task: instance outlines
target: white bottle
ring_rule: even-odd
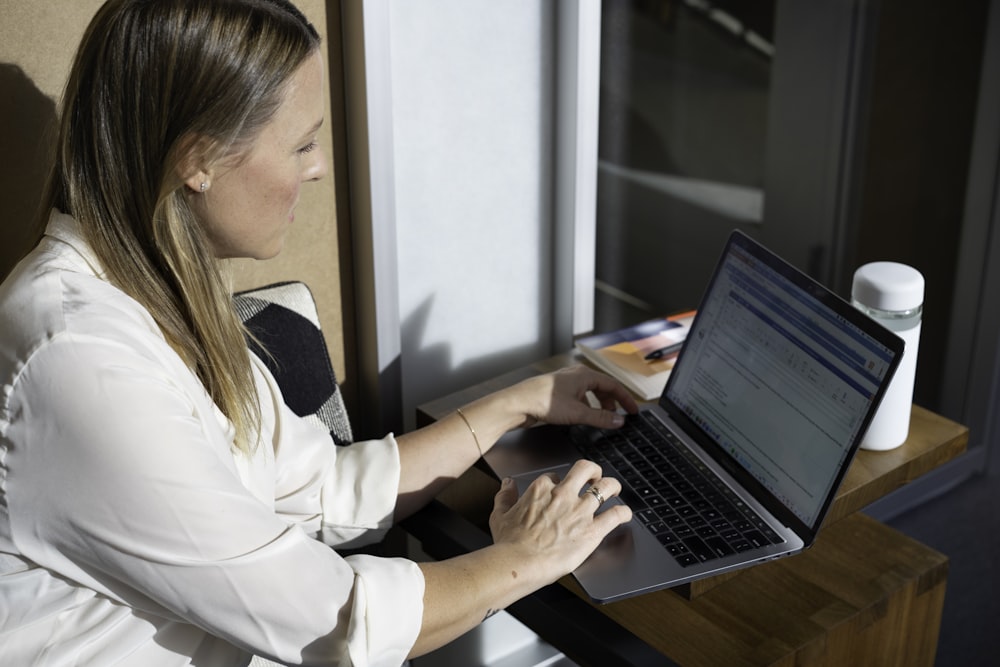
[[[853,305],[901,337],[905,344],[904,354],[893,378],[861,444],[862,449],[875,450],[889,450],[901,445],[908,437],[924,294],[924,279],[920,272],[910,266],[893,262],[875,262],[861,266],[854,274],[852,293]]]

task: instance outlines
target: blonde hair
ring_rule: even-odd
[[[168,341],[200,379],[211,397],[236,428],[236,447],[248,454],[255,448],[260,415],[243,326],[233,310],[229,286],[202,225],[188,204],[180,169],[197,144],[209,160],[231,159],[244,154],[281,104],[287,81],[319,44],[318,33],[295,7],[284,0],[110,0],[97,13],[83,37],[65,92],[57,154],[45,209],[57,208],[75,217],[112,282],[148,309]]]

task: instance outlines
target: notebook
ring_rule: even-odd
[[[563,473],[580,457],[591,458],[630,489],[606,503],[625,502],[633,509],[633,520],[613,531],[573,575],[593,601],[604,603],[796,554],[811,545],[904,351],[901,339],[743,233],[734,231],[727,241],[700,304],[680,356],[658,402],[642,410],[621,430],[602,432],[588,428],[544,426],[510,432],[486,455],[486,462],[499,477],[512,476],[522,490],[542,472]],[[636,449],[625,450],[624,431],[637,431],[642,441]],[[642,483],[642,476],[663,468],[663,479]]]

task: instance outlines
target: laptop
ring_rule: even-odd
[[[633,520],[613,531],[573,575],[595,603],[610,602],[796,554],[811,546],[903,353],[903,340],[743,233],[735,230],[729,237],[698,308],[685,343],[658,402],[629,417],[624,429],[604,431],[582,427],[541,426],[508,433],[484,458],[497,477],[513,476],[522,492],[540,473],[563,474],[576,459],[591,458],[624,484],[622,495],[605,503],[626,502],[633,510]],[[640,439],[637,445],[626,443],[625,432]]]

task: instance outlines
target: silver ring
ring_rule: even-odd
[[[605,499],[603,495],[600,491],[596,486],[592,485],[587,489],[587,493],[592,494],[597,500],[600,507],[605,503]]]

